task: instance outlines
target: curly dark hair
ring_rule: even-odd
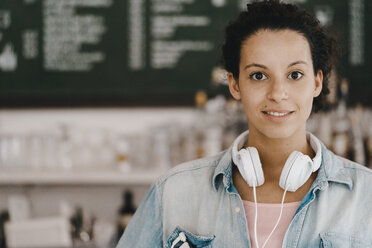
[[[313,66],[315,75],[320,69],[323,73],[323,86],[321,94],[313,101],[313,111],[317,111],[323,108],[326,104],[326,95],[329,94],[328,81],[335,60],[335,56],[337,51],[336,46],[336,40],[334,36],[330,35],[330,32],[321,26],[317,18],[307,11],[292,4],[282,3],[278,0],[270,0],[272,1],[254,2],[247,5],[247,10],[240,13],[237,18],[228,24],[225,30],[225,39],[222,48],[222,54],[221,61],[225,69],[233,74],[234,78],[239,79],[239,70],[241,47],[243,42],[252,35],[263,29],[274,30],[280,30],[289,29],[297,32],[305,36],[309,44],[312,56]]]

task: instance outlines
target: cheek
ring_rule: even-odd
[[[304,116],[306,120],[310,115],[312,109],[313,101],[313,95],[308,94],[306,95],[302,95],[299,97],[298,98],[299,107],[303,116]]]
[[[246,91],[242,92],[242,102],[244,106],[245,109],[255,109],[259,106],[263,99],[263,96],[261,96],[260,92],[253,90],[244,90]]]
[[[300,103],[300,105],[305,106],[312,106],[312,103],[314,98],[315,84],[313,87],[312,82],[306,82],[306,85],[298,88],[294,89],[292,96],[293,97],[297,100],[296,101]]]

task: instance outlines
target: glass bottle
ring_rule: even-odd
[[[351,128],[350,123],[348,119],[347,110],[346,100],[348,93],[348,83],[346,79],[343,79],[341,82],[340,89],[339,104],[336,110],[334,121],[332,140],[332,144],[331,149],[337,154],[343,157],[351,159],[352,157],[352,150],[350,147],[351,140],[350,129]]]
[[[119,210],[119,220],[117,234],[118,239],[120,239],[120,238],[132,217],[136,210],[136,209],[133,203],[133,196],[132,192],[126,190],[123,194],[123,198],[122,205]]]

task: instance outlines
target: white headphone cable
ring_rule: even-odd
[[[254,183],[253,187],[253,191],[255,204],[255,223],[254,227],[255,243],[257,248],[259,248],[257,234],[257,227],[258,209],[257,204],[258,206],[256,195],[256,188]],[[290,185],[288,183],[288,185],[284,192],[282,199],[281,205],[280,214],[276,223],[274,227],[268,237],[264,243],[262,247],[263,248],[265,247],[268,241],[271,237],[278,225],[280,221],[282,214],[286,192],[287,192]]]
[[[278,225],[280,221],[282,214],[284,203],[285,196],[287,191],[288,191],[289,185],[289,183],[285,190],[283,195],[281,205],[280,214],[276,223],[273,229],[264,243],[262,247],[263,248],[264,248],[268,241],[271,237]]]
[[[254,231],[255,239],[256,247],[259,248],[257,234],[257,224],[258,212],[257,214],[258,210],[257,203],[256,192],[256,188],[254,183],[253,185],[253,192],[254,196],[255,208],[255,218]]]

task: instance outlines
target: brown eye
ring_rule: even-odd
[[[303,75],[304,74],[298,71],[294,71],[292,72],[288,75],[289,80],[290,79],[295,80],[299,80]]]
[[[265,79],[267,79],[266,75],[261,72],[254,72],[256,73],[252,73],[250,76],[250,78],[256,81],[261,81]]]

